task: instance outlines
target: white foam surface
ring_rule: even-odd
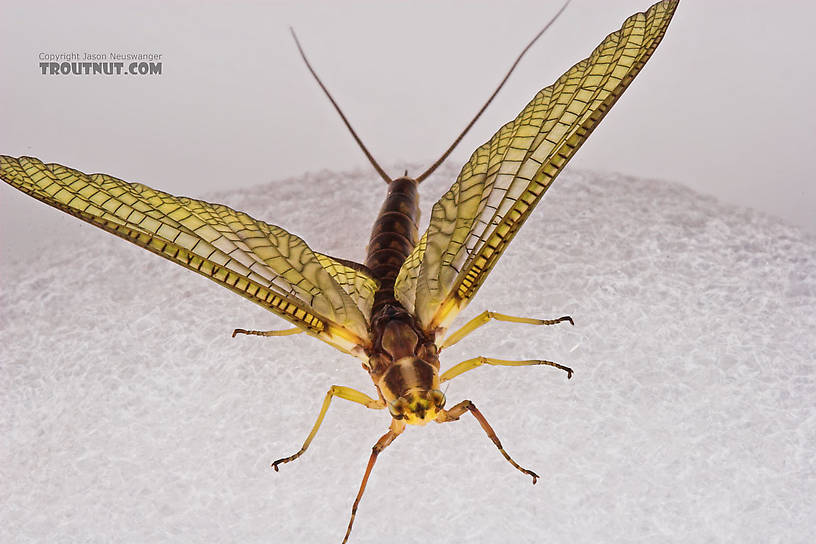
[[[576,326],[534,327],[493,322],[442,354],[443,368],[475,355],[552,359],[575,368],[573,380],[552,368],[479,368],[452,381],[447,393],[449,405],[469,397],[480,407],[515,460],[543,476],[536,486],[506,463],[473,419],[409,429],[380,456],[353,530],[351,543],[388,542],[812,542],[816,518],[816,238],[768,216],[724,204],[671,183],[574,170],[562,174],[458,323],[486,309],[532,317],[574,316]],[[339,542],[372,445],[388,426],[388,415],[336,400],[308,454],[275,474],[268,463],[297,450],[311,427],[328,386],[341,383],[373,394],[373,387],[357,361],[303,335],[280,338],[229,337],[233,328],[280,328],[278,318],[209,281],[78,221],[71,246],[44,245],[39,257],[21,262],[5,254],[0,273],[0,542]],[[367,172],[343,174],[324,172],[211,197],[300,234],[317,250],[361,261],[368,232],[385,192],[382,182]],[[450,166],[422,186],[424,216],[457,172]]]

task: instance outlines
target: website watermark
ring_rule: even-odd
[[[38,67],[42,75],[51,76],[86,76],[90,75],[113,76],[133,75],[140,76],[153,76],[162,75],[163,71],[162,53],[154,53],[76,52],[49,53],[45,51],[37,54]]]

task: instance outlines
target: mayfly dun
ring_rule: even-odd
[[[316,435],[334,397],[379,410],[387,409],[391,419],[389,428],[374,445],[355,500],[343,542],[348,540],[359,504],[378,456],[409,425],[453,422],[470,412],[510,465],[536,482],[539,475],[517,463],[506,451],[490,424],[472,401],[466,399],[447,408],[441,384],[482,365],[514,366],[547,365],[572,374],[571,368],[548,360],[502,360],[478,355],[440,372],[440,353],[491,320],[539,325],[573,322],[569,316],[552,319],[522,318],[486,311],[448,335],[453,320],[473,298],[503,252],[556,177],[640,71],[660,43],[677,6],[677,0],[666,0],[628,18],[619,30],[606,37],[590,56],[574,65],[553,84],[541,90],[521,112],[474,152],[449,190],[433,205],[429,227],[421,237],[418,231],[418,186],[446,159],[502,87],[523,55],[555,18],[527,45],[484,106],[440,158],[419,176],[391,178],[372,157],[310,65],[295,37],[301,57],[388,188],[386,199],[374,223],[364,265],[313,251],[303,240],[281,228],[225,206],[173,195],[103,174],[88,174],[57,164],[45,164],[36,158],[0,156],[0,176],[9,184],[35,198],[202,275],[288,320],[296,327],[282,331],[235,330],[233,334],[276,336],[304,332],[362,360],[374,384],[375,396],[342,386],[332,386],[301,449],[271,464],[275,471],[303,455]]]

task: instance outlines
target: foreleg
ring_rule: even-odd
[[[436,422],[441,423],[455,421],[467,411],[470,411],[477,420],[487,435],[496,446],[504,457],[510,464],[523,473],[532,477],[534,485],[539,477],[536,473],[518,465],[509,455],[504,449],[500,441],[495,432],[481,413],[470,400],[464,400],[448,410],[444,410],[436,417]]]
[[[405,423],[397,420],[392,420],[391,426],[388,432],[382,436],[374,446],[359,490],[355,500],[353,504],[351,516],[346,533],[342,542],[344,544],[347,542],[355,519],[357,509],[366,487],[368,480],[377,458],[380,452],[393,442],[394,439],[402,433],[405,427]]]

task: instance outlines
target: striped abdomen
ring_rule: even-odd
[[[380,283],[380,287],[375,296],[372,313],[385,304],[397,304],[394,298],[393,289],[395,280],[401,266],[418,241],[418,229],[417,224],[419,212],[418,201],[417,182],[410,178],[404,177],[393,180],[389,185],[387,197],[374,224],[368,246],[365,264]]]

